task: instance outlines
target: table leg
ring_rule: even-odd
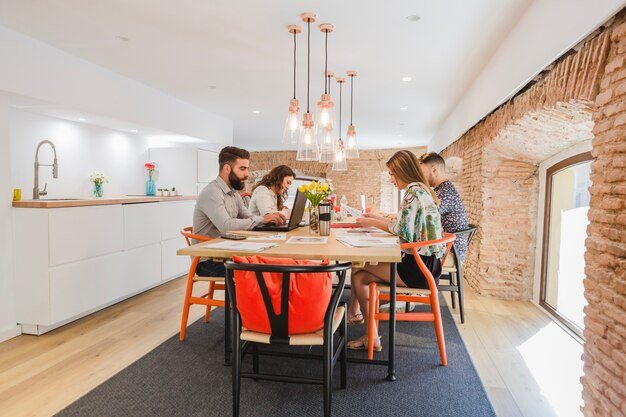
[[[230,366],[231,364],[231,328],[231,312],[229,298],[228,289],[226,286],[224,291],[225,303],[225,331],[224,338],[225,347],[224,366]]]
[[[390,288],[389,333],[389,343],[388,350],[389,354],[388,359],[388,370],[387,381],[396,381],[394,364],[395,350],[396,322],[396,282],[397,264],[391,261],[390,266]]]

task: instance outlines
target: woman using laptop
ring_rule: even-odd
[[[404,242],[415,242],[442,239],[443,233],[440,215],[437,206],[439,201],[434,191],[427,186],[417,158],[413,153],[406,149],[395,153],[386,163],[393,184],[399,189],[404,189],[405,193],[401,208],[395,220],[370,214],[356,220],[360,225],[366,227],[373,226],[396,235]],[[363,268],[352,270],[352,297],[347,319],[351,325],[368,321],[369,282],[390,282],[389,272],[390,268],[388,263],[380,263],[376,265],[367,265]],[[397,286],[416,288],[429,288],[426,279],[418,266],[412,253],[403,253],[402,262],[397,264]],[[421,257],[437,281],[441,273],[441,259],[445,253],[445,244],[421,248],[419,252]],[[367,335],[360,338],[349,342],[347,348],[355,350],[367,350]],[[383,350],[378,334],[375,334],[374,351]]]
[[[252,215],[264,215],[269,213],[280,212],[289,218],[289,209],[284,206],[284,202],[287,196],[287,191],[291,185],[296,176],[292,169],[285,165],[280,165],[275,167],[258,182],[254,187],[248,209]]]

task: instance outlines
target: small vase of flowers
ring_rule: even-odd
[[[92,193],[94,197],[99,198],[103,197],[104,192],[104,188],[103,184],[108,181],[104,174],[98,171],[94,171],[90,176],[90,180],[93,184],[93,188]]]
[[[148,162],[144,164],[144,166],[145,167],[148,173],[148,179],[146,183],[146,195],[149,196],[155,196],[156,194],[156,186],[155,182],[153,178],[154,172],[157,168],[157,164],[154,162]]]
[[[319,234],[319,204],[326,199],[332,194],[332,188],[329,182],[322,182],[312,181],[309,185],[305,184],[301,185],[298,190],[304,193],[310,204],[309,225],[309,230],[311,234]]]

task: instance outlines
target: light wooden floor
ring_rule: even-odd
[[[21,336],[0,344],[0,416],[50,416],[75,400],[178,332],[184,287],[184,279],[178,279],[56,330],[42,336]],[[533,417],[556,416],[569,417],[580,415],[580,386],[578,379],[582,371],[581,355],[582,347],[568,336],[531,303],[503,301],[481,297],[468,291],[466,295],[466,323],[458,326],[498,416],[503,417]],[[203,309],[198,306],[192,308],[190,322],[203,315]]]

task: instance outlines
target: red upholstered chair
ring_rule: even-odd
[[[231,320],[232,338],[232,371],[233,417],[239,416],[240,378],[323,385],[324,401],[324,416],[330,416],[333,373],[334,365],[339,358],[341,365],[341,387],[346,388],[346,338],[347,328],[345,303],[338,303],[345,284],[346,273],[351,267],[351,263],[332,264],[255,256],[246,258],[234,257],[234,261],[242,261],[247,263],[225,262],[226,280],[230,304],[232,308]],[[323,378],[315,378],[266,372],[259,372],[259,356],[266,354],[276,356],[279,352],[260,349],[272,343],[290,346],[322,346]],[[242,356],[252,347],[252,372],[242,371]],[[279,355],[311,359],[312,353],[290,351]],[[332,273],[338,273],[339,282],[333,291]],[[269,410],[257,410],[258,415],[270,415]],[[334,340],[333,336],[338,330],[339,336]]]
[[[196,275],[196,269],[201,257],[195,256],[192,261],[188,276],[181,322],[180,336],[180,340],[184,341],[189,313],[190,306],[194,304],[206,305],[205,322],[209,321],[212,307],[224,307],[226,303],[222,300],[214,300],[214,292],[225,289],[224,277],[206,277]],[[192,233],[193,227],[185,227],[180,233],[184,236],[189,247],[192,243],[191,239],[202,241],[208,241],[213,239],[207,236],[197,235]],[[193,295],[193,287],[196,282],[208,282],[208,292],[199,297]]]
[[[441,315],[438,296],[438,289],[435,279],[422,260],[418,252],[419,248],[441,244],[446,244],[446,253],[442,261],[443,266],[456,237],[454,234],[445,233],[443,238],[431,241],[406,243],[400,245],[402,249],[411,249],[418,265],[427,280],[429,289],[424,289],[396,287],[396,301],[420,303],[431,305],[431,312],[414,311],[413,312],[396,313],[396,321],[430,321],[434,323],[441,358],[443,366],[447,366],[447,359]],[[379,312],[380,300],[390,300],[390,285],[373,282],[369,284],[369,309],[370,313],[368,319],[368,359],[372,361],[374,350],[374,334],[377,330],[379,320],[389,320],[389,312]]]

